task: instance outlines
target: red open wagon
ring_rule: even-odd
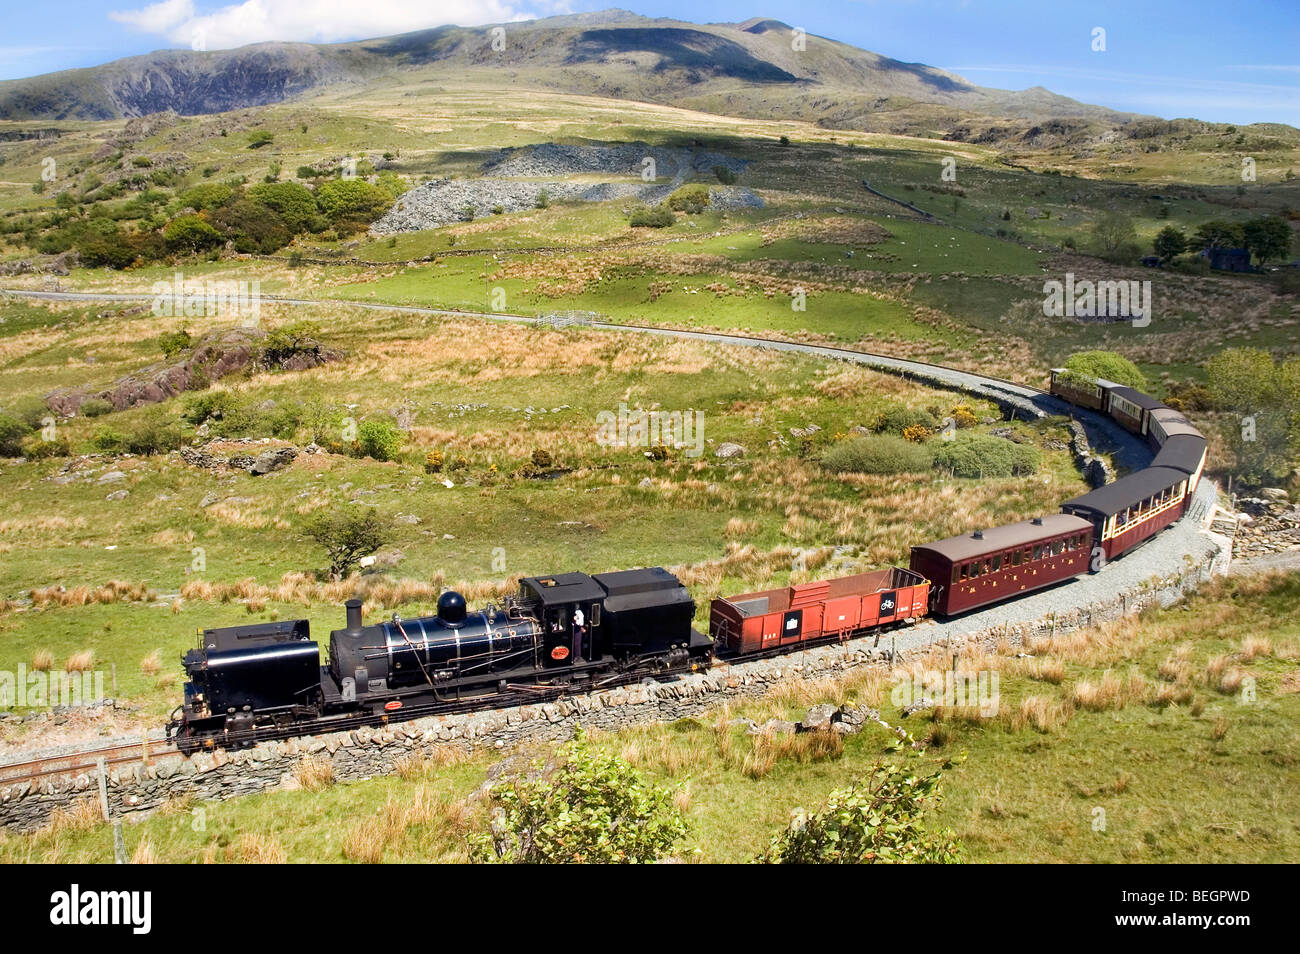
[[[818,581],[712,600],[709,631],[718,648],[744,654],[831,637],[850,638],[889,624],[926,616],[930,583],[922,575],[896,566],[886,569],[830,580]]]

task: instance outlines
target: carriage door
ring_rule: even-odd
[[[784,644],[799,641],[802,633],[802,609],[789,611],[784,614],[780,643]]]

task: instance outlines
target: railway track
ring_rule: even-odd
[[[72,776],[97,773],[101,762],[107,770],[119,765],[137,763],[149,765],[167,756],[180,754],[175,745],[157,740],[140,740],[142,741],[77,750],[65,753],[0,764],[0,787],[26,782],[37,782],[52,776]]]

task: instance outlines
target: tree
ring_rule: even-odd
[[[1300,359],[1292,358],[1278,365],[1267,351],[1250,348],[1229,348],[1219,353],[1206,363],[1209,389],[1214,407],[1228,414],[1220,421],[1220,433],[1235,458],[1233,474],[1249,483],[1261,483],[1286,477],[1291,459],[1300,454]]]
[[[554,771],[537,774],[495,784],[489,792],[494,808],[490,831],[471,835],[470,846],[475,860],[500,863],[651,863],[667,855],[687,833],[686,820],[674,804],[671,790],[649,785],[625,759],[598,751],[578,730],[573,741],[561,751]]]
[[[789,827],[775,835],[759,862],[783,864],[956,863],[963,860],[963,847],[950,830],[929,831],[925,824],[925,812],[940,800],[940,770],[925,776],[919,775],[910,761],[878,763],[867,780],[832,792],[821,809],[811,814],[797,809]]]
[[[1134,257],[1138,247],[1136,231],[1132,222],[1127,216],[1117,212],[1107,212],[1099,216],[1093,227],[1093,241],[1099,255],[1107,260],[1118,261]]]
[[[1208,248],[1241,248],[1244,244],[1244,237],[1242,227],[1235,223],[1213,220],[1199,226],[1193,236],[1193,243],[1203,249]]]
[[[1115,352],[1096,350],[1072,354],[1066,361],[1064,367],[1073,378],[1094,382],[1099,379],[1104,379],[1144,391],[1148,386],[1144,375],[1132,362]]]
[[[388,190],[360,179],[334,179],[323,183],[316,189],[316,199],[319,210],[335,223],[351,220],[370,222],[388,210],[394,201]]]
[[[1244,246],[1258,259],[1261,264],[1271,259],[1283,259],[1288,256],[1292,243],[1292,231],[1286,220],[1279,216],[1267,216],[1247,221],[1242,227]]]
[[[164,227],[163,234],[169,247],[185,251],[196,252],[215,247],[222,242],[222,236],[213,226],[196,214],[185,214],[174,219]]]
[[[279,182],[268,184],[259,184],[248,189],[247,195],[250,200],[277,213],[291,232],[295,234],[308,231],[314,231],[323,224],[315,198],[309,189],[297,182]]]
[[[1153,243],[1153,249],[1162,261],[1169,261],[1187,250],[1187,242],[1185,234],[1175,226],[1165,226],[1157,235]]]
[[[337,581],[345,578],[355,569],[362,557],[372,554],[384,544],[390,528],[388,522],[373,509],[346,508],[337,510],[323,510],[310,517],[304,527],[304,534],[324,547],[330,562],[329,571],[331,579]]]

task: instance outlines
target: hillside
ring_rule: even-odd
[[[738,24],[704,24],[648,18],[617,10],[476,28],[446,27],[344,44],[265,43],[219,52],[159,51],[98,66],[0,83],[0,119],[109,119],[139,116],[168,109],[190,116],[270,104],[339,85],[358,85],[403,72],[420,74],[410,79],[445,77],[492,82],[508,71],[512,82],[537,88],[684,106],[750,118],[800,119],[831,127],[915,132],[931,129],[966,136],[962,117],[984,116],[1031,122],[1068,118],[1076,125],[1119,125],[1135,117],[1061,97],[1041,88],[1015,92],[979,87],[961,77],[922,64],[906,63],[824,38],[808,35],[804,50],[792,49],[793,28],[776,20],[755,18]],[[504,30],[504,49],[494,49],[494,30]]]

